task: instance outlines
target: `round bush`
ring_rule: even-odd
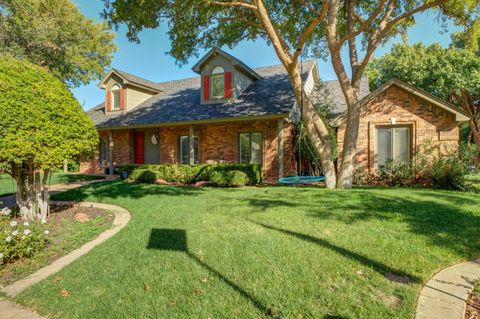
[[[154,171],[147,169],[138,169],[140,170],[135,170],[128,178],[128,182],[146,183],[152,184],[156,182],[157,178],[157,173]]]
[[[227,186],[226,173],[228,172],[215,171],[210,174],[210,183],[214,186],[220,187],[224,187]]]
[[[249,181],[248,175],[242,171],[236,170],[230,171],[213,171],[210,175],[210,183],[215,186],[220,187],[242,187],[246,185]]]
[[[226,173],[228,173],[228,186],[235,187],[243,187],[248,183],[249,179],[246,173],[243,172],[238,170],[234,170]]]

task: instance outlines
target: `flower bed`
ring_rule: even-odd
[[[54,206],[50,215],[47,220],[32,222],[24,222],[14,216],[12,211],[5,209],[0,212],[0,256],[2,257],[0,265],[0,286],[4,286],[28,275],[93,239],[105,230],[111,227],[114,216],[111,212],[88,207]]]

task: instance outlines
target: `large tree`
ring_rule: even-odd
[[[16,201],[23,219],[46,218],[49,211],[49,204],[48,181],[51,170],[62,164],[64,159],[76,159],[83,155],[91,154],[97,145],[98,137],[94,124],[83,110],[66,85],[46,70],[27,61],[23,61],[0,55],[0,170],[9,174],[17,183]]]
[[[173,0],[169,1],[149,0],[140,1],[128,0],[105,0],[106,6],[105,14],[113,24],[126,23],[129,29],[128,36],[133,40],[138,40],[137,34],[144,28],[157,28],[162,21],[167,22],[170,41],[172,45],[169,53],[181,63],[186,62],[188,58],[198,54],[199,49],[225,45],[231,47],[245,39],[252,40],[261,37],[271,44],[288,73],[298,105],[303,100],[303,123],[314,147],[320,158],[328,187],[352,187],[353,164],[359,125],[359,97],[360,81],[366,66],[378,46],[415,23],[414,14],[433,8],[441,19],[452,18],[455,23],[470,27],[480,4],[475,0],[322,0],[315,1],[303,0],[282,1],[272,0]],[[347,127],[340,160],[341,164],[338,174],[335,169],[332,140],[325,119],[321,118],[302,89],[299,65],[300,54],[322,57],[330,57],[347,103]],[[345,46],[349,52],[347,60],[342,57],[341,52]]]
[[[116,48],[113,42],[114,35],[105,23],[99,23],[85,17],[70,0],[0,0],[0,53],[8,53],[18,58],[25,58],[36,64],[47,68],[57,77],[70,86],[75,87],[100,78],[104,75],[105,70],[110,64]]]
[[[371,83],[371,88],[374,89],[392,77],[396,77],[410,84],[423,89],[441,98],[449,100],[460,107],[471,115],[469,126],[478,151],[480,151],[480,56],[473,52],[464,48],[459,48],[453,45],[449,48],[443,48],[439,43],[428,46],[419,43],[412,46],[399,44],[394,46],[390,53],[372,61],[367,70]]]

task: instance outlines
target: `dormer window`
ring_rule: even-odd
[[[120,108],[120,87],[118,84],[114,84],[112,87],[111,94],[112,106],[112,110],[119,110]]]
[[[221,99],[225,97],[225,75],[224,68],[219,66],[218,66],[214,68],[213,69],[211,73],[211,90],[210,94],[213,99]]]

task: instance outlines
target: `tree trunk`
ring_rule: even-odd
[[[476,165],[479,161],[480,155],[480,127],[478,127],[478,123],[473,119],[470,119],[469,124],[469,125],[471,131],[471,135],[476,146],[477,152],[477,154],[475,158],[475,163]]]
[[[40,218],[41,219],[46,219],[48,216],[50,212],[50,202],[49,189],[48,180],[50,172],[49,170],[44,170],[44,173],[43,178],[41,182],[41,187],[37,192],[37,199],[39,208]],[[40,181],[40,176],[38,177],[39,181]]]
[[[320,160],[325,178],[327,188],[336,188],[336,172],[334,163],[332,142],[330,133],[326,124],[320,116],[302,87],[302,81],[297,66],[290,71],[290,77],[295,93],[296,99],[302,115],[302,122]]]
[[[353,183],[353,177],[357,143],[360,118],[360,112],[358,102],[358,95],[355,93],[350,93],[350,97],[346,100],[352,101],[347,103],[348,107],[347,114],[347,118],[345,134],[343,144],[341,163],[337,184],[337,188],[351,188]]]
[[[32,166],[27,164],[17,165],[12,163],[11,168],[12,172],[12,176],[16,182],[16,202],[19,209],[20,216],[25,220],[30,220],[36,217],[35,211],[36,209],[35,191],[32,189],[33,175]]]

